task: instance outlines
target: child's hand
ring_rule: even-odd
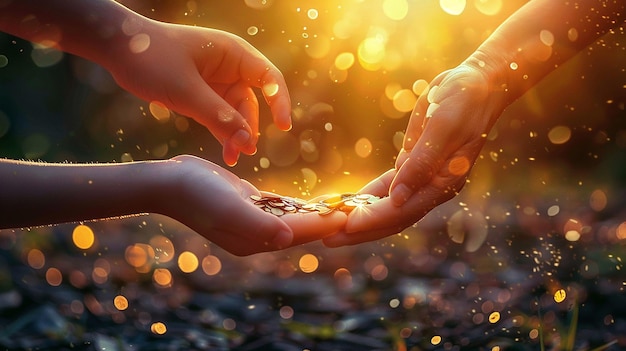
[[[163,213],[179,221],[231,253],[241,256],[267,251],[277,250],[319,239],[339,231],[345,224],[347,216],[339,211],[322,217],[316,213],[297,213],[284,215],[279,217],[266,212],[255,206],[250,195],[262,195],[254,186],[223,168],[201,158],[185,155],[173,158],[175,172],[170,174],[172,183],[178,184],[164,193],[173,195],[165,197]]]
[[[229,165],[235,165],[240,153],[255,154],[258,137],[259,104],[253,88],[260,88],[271,110],[275,124],[282,130],[289,130],[291,126],[291,104],[285,81],[280,71],[257,50],[240,37],[226,32],[205,28],[164,23],[142,18],[134,34],[116,41],[110,52],[110,58],[102,60],[120,86],[147,101],[158,101],[170,109],[192,118],[209,129],[223,146],[223,159]]]

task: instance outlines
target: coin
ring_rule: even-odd
[[[343,194],[327,196],[323,201],[307,201],[299,198],[284,196],[265,196],[251,195],[250,198],[254,203],[258,207],[266,212],[279,216],[291,213],[317,213],[320,215],[327,215],[337,210],[341,211],[345,213],[349,213],[356,208],[366,206],[380,200],[378,196],[367,194],[344,193]]]

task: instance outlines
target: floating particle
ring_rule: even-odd
[[[319,14],[318,10],[312,8],[307,11],[307,17],[312,20],[314,20],[318,18]]]
[[[440,6],[444,12],[445,12],[451,15],[458,15],[462,14],[466,6],[466,0],[440,0]]]
[[[121,295],[119,295],[114,298],[114,306],[120,311],[126,310],[129,306],[129,302],[128,302],[127,298]]]
[[[315,271],[316,271],[319,266],[319,261],[317,257],[315,255],[311,254],[305,254],[300,258],[299,262],[299,266],[302,272],[307,273],[311,273]]]
[[[493,324],[497,323],[500,319],[500,313],[497,311],[493,311],[489,316],[489,322]]]
[[[253,36],[257,34],[258,34],[259,30],[258,27],[254,26],[250,26],[249,28],[248,26],[247,33],[248,35]]]
[[[566,298],[566,291],[563,289],[558,289],[554,294],[553,299],[554,297],[555,302],[559,303],[563,302]]]
[[[571,137],[572,133],[570,127],[559,125],[561,126],[556,126],[551,129],[548,134],[548,137],[551,143],[558,145],[563,144],[569,141]]]
[[[502,0],[475,0],[474,5],[478,11],[485,15],[491,16],[496,15],[501,11],[502,7]]]
[[[193,253],[189,251],[184,251],[179,255],[178,260],[178,265],[181,271],[185,273],[191,273],[195,271],[199,266],[199,262],[197,256]]]
[[[221,270],[222,269],[222,265],[220,259],[216,256],[212,255],[208,255],[203,258],[202,263],[202,269],[205,274],[211,276],[218,274]]]
[[[407,16],[408,12],[408,4],[406,0],[384,0],[382,5],[383,9],[383,13],[389,18],[393,20],[399,21],[403,19]]]
[[[432,345],[436,345],[440,344],[442,340],[441,336],[437,335],[436,335],[431,338],[431,343]]]
[[[95,238],[94,234],[90,227],[83,225],[79,225],[74,228],[72,235],[72,238],[75,246],[81,249],[89,249],[94,244]]]
[[[156,322],[151,325],[151,332],[158,335],[162,335],[166,333],[167,332],[167,328],[165,324],[162,322]]]

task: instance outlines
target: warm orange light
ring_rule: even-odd
[[[86,225],[79,225],[74,228],[72,235],[72,238],[75,245],[77,247],[85,250],[91,248],[94,243],[95,239],[94,233],[91,228]]]

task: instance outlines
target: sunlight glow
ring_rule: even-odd
[[[317,270],[319,266],[319,261],[317,257],[315,255],[311,254],[306,254],[300,257],[299,264],[300,270],[305,273],[311,273]]]
[[[85,225],[79,225],[74,228],[72,235],[72,238],[75,245],[77,247],[85,250],[91,248],[94,243],[95,239],[94,233],[91,228]]]
[[[466,0],[440,0],[440,7],[447,13],[451,15],[458,15],[462,14],[465,9],[466,5]]]
[[[383,7],[383,13],[389,18],[393,20],[399,21],[403,19],[407,16],[408,12],[408,4],[406,0],[384,0],[382,5]]]

